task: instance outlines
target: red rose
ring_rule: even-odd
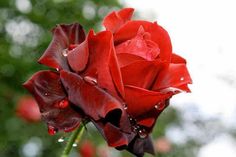
[[[189,92],[187,85],[192,82],[186,67],[186,61],[181,57],[172,53],[171,42],[168,33],[160,26],[156,23],[152,23],[147,21],[129,21],[133,13],[133,9],[127,8],[117,12],[113,12],[106,17],[103,22],[106,30],[96,34],[91,29],[86,37],[82,28],[79,24],[65,25],[59,25],[53,29],[54,37],[48,48],[39,60],[40,63],[56,69],[56,72],[48,71],[40,71],[33,76],[24,85],[35,97],[39,105],[42,114],[42,118],[47,122],[50,131],[55,131],[59,130],[70,131],[77,127],[83,119],[91,120],[104,137],[110,146],[120,149],[126,149],[138,156],[143,156],[144,152],[154,153],[154,151],[149,135],[159,114],[167,107],[169,100],[173,95],[183,91]]]
[[[17,103],[16,112],[17,116],[23,119],[28,122],[36,122],[40,121],[41,118],[38,106],[36,101],[30,96],[24,96],[20,97],[20,98]]]

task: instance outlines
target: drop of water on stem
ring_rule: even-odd
[[[77,143],[73,143],[72,147],[73,145],[73,147],[77,147]]]
[[[58,139],[58,142],[61,143],[65,141],[64,137],[62,137]]]

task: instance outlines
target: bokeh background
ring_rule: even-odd
[[[85,29],[93,28],[98,31],[102,29],[100,20],[109,12],[127,6],[136,8],[135,18],[156,21],[168,31],[171,37],[174,51],[187,59],[189,68],[194,84],[190,86],[192,94],[179,94],[172,99],[170,107],[165,110],[158,120],[152,136],[157,156],[162,157],[236,157],[236,66],[235,57],[236,49],[235,45],[236,39],[236,8],[235,0],[118,0],[26,0],[0,0],[0,7],[0,157],[55,157],[59,156],[65,144],[68,134],[59,133],[54,136],[48,135],[46,124],[40,121],[34,106],[34,102],[29,96],[27,91],[22,88],[21,84],[35,72],[46,67],[35,63],[48,45],[52,37],[50,31],[56,24],[78,22],[82,24]],[[106,146],[105,142],[92,125],[88,125],[87,129],[77,147],[72,150],[71,157],[132,157],[128,152],[120,152]],[[61,137],[65,137],[64,142],[58,141]],[[35,116],[24,117],[33,112]]]

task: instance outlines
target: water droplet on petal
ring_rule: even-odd
[[[140,138],[146,138],[147,136],[146,132],[143,128],[142,130],[139,130],[138,133]]]
[[[184,77],[181,77],[180,80],[183,81],[184,79]]]
[[[124,104],[124,110],[127,110],[128,108],[127,104]]]
[[[45,97],[46,96],[50,95],[48,93],[44,93]]]
[[[153,106],[156,108],[154,109],[158,109],[159,108],[158,105]]]
[[[89,76],[85,76],[84,79],[85,81],[92,85],[97,85],[97,79],[94,78]]]
[[[63,49],[62,51],[62,55],[65,57],[67,57],[68,53],[68,49]]]
[[[56,68],[56,71],[59,71],[59,68]]]
[[[57,103],[56,106],[57,107],[62,109],[68,107],[69,106],[69,102],[67,98],[66,98],[62,100]]]
[[[48,126],[48,131],[49,135],[55,135],[57,131],[56,130],[53,126]]]
[[[72,147],[73,145],[73,147],[77,147],[77,143],[73,143]]]
[[[58,142],[61,143],[65,141],[64,137],[62,137],[58,139]]]

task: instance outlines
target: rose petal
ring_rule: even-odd
[[[163,67],[166,64],[158,60],[155,61],[138,61],[130,64],[126,66],[121,68],[121,72],[123,80],[124,85],[131,85],[147,89],[149,89],[152,85],[153,84],[158,73]]]
[[[136,55],[141,57],[149,61],[151,61],[155,59],[159,54],[160,50],[158,45],[154,42],[149,39],[150,34],[144,31],[143,27],[141,25],[136,36],[135,37],[120,44],[116,46],[116,50],[117,54],[124,53],[128,53]]]
[[[133,86],[126,85],[125,88],[125,102],[127,103],[128,107],[127,112],[133,117],[137,117],[143,114],[145,114],[152,109],[156,107],[154,106],[159,104],[157,103],[160,103],[171,97],[171,94],[164,94],[159,92],[151,91],[141,88]]]
[[[172,87],[177,88],[180,86],[188,84],[191,84],[192,82],[191,78],[187,69],[186,64],[175,64],[171,63],[167,68],[166,66],[164,70],[163,68],[162,70],[158,76],[155,83],[153,87],[153,90],[159,91],[166,88]],[[188,92],[187,90],[186,92]]]
[[[105,17],[103,21],[103,25],[105,26],[106,30],[108,30],[114,33],[115,32],[124,24],[131,19],[132,15],[133,15],[134,9],[132,8],[125,8],[117,12],[113,12],[109,14]]]
[[[155,153],[154,154],[154,149],[151,138],[149,136],[146,138],[142,139],[137,137],[135,138],[134,139],[129,145],[127,149],[129,151],[134,154],[138,157],[143,157],[145,152],[149,153],[154,155]]]
[[[85,68],[87,64],[89,56],[89,54],[88,43],[87,38],[84,42],[79,45],[69,53],[67,59],[68,57],[68,62],[70,66],[72,69],[73,70],[78,73],[79,72],[83,71]]]
[[[186,60],[182,57],[178,55],[173,53],[171,59],[171,63],[179,64],[180,63],[185,63],[186,65]]]
[[[40,71],[32,76],[29,80],[24,83],[24,87],[34,96],[39,106],[41,114],[43,120],[47,122],[48,126],[55,128],[55,129],[67,131],[78,126],[81,120],[81,112],[78,111],[78,112],[74,109],[72,104],[70,104],[66,107],[64,108],[60,108],[57,106],[58,102],[59,102],[66,99],[66,94],[61,84],[59,75],[57,73],[50,71]]]
[[[117,58],[119,63],[119,67],[121,68],[137,61],[144,61],[145,59],[139,56],[127,53],[119,53],[121,54],[117,54]]]
[[[156,23],[152,23],[147,21],[129,21],[121,27],[114,35],[114,41],[116,45],[123,42],[131,39],[136,36],[137,33],[141,25],[144,29],[146,33],[147,32],[150,33],[151,37],[151,39],[149,40],[153,41],[158,44],[158,45],[160,49],[160,58],[164,61],[170,62],[171,58],[172,51],[172,47],[170,38],[166,30],[160,26]]]
[[[107,115],[111,112],[117,116],[112,119],[111,121],[115,124],[119,124],[120,120],[123,110],[122,105],[119,101],[109,94],[97,86],[87,83],[78,75],[77,74],[65,71],[61,71],[60,75],[61,77],[62,82],[65,87],[66,91],[68,92],[68,96],[69,100],[83,110],[85,114],[93,118],[95,121],[106,118]]]
[[[65,25],[58,25],[52,30],[53,34],[53,39],[47,49],[38,61],[41,64],[57,69],[64,69],[68,70],[69,68],[67,64],[67,61],[65,56],[71,44],[74,45],[74,44],[78,44],[84,41],[85,37],[85,34],[83,29],[81,25],[77,23],[73,23],[75,24]]]
[[[120,70],[119,70],[117,58],[115,54],[113,43],[113,38],[111,32],[107,31],[103,31],[96,35],[95,35],[91,32],[90,31],[88,39],[89,45],[89,62],[87,67],[88,67],[83,74],[83,76],[97,77],[97,81],[99,86],[107,90],[113,95],[120,95],[124,96],[123,82],[122,82]]]

